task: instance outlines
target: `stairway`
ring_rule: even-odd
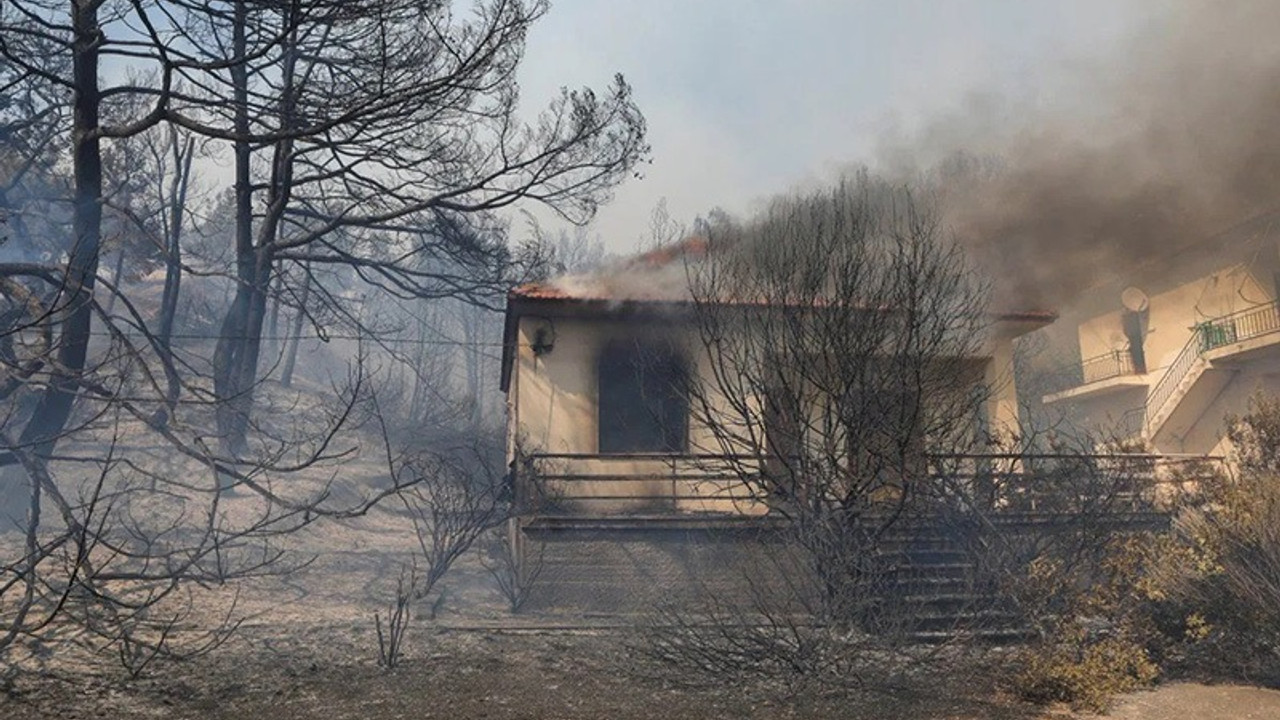
[[[983,572],[975,555],[969,548],[963,532],[938,522],[916,521],[903,523],[886,533],[881,552],[886,569],[883,593],[890,622],[896,622],[914,638],[928,642],[942,642],[958,637],[969,637],[993,643],[1017,642],[1028,638],[1028,629],[1005,595],[1000,593],[994,578]]]
[[[1190,390],[1201,377],[1210,364],[1203,356],[1196,356],[1194,360],[1188,365],[1169,392],[1162,399],[1161,403],[1158,407],[1148,404],[1147,419],[1144,436],[1149,440],[1155,438]]]

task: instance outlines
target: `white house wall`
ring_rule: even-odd
[[[1260,280],[1246,265],[1238,264],[1213,272],[1195,280],[1151,295],[1149,299],[1149,321],[1144,346],[1148,370],[1154,373],[1170,364],[1192,335],[1191,327],[1196,323],[1268,301],[1273,298],[1270,280]],[[1128,341],[1123,330],[1123,309],[1117,294],[1114,310],[1085,320],[1079,326],[1079,342],[1082,359],[1087,359],[1115,351],[1128,351]]]
[[[708,360],[692,330],[667,322],[618,319],[545,318],[522,316],[517,331],[518,347],[512,385],[514,396],[514,437],[522,452],[595,456],[552,459],[542,465],[547,472],[603,479],[596,482],[581,480],[559,481],[559,488],[566,496],[634,496],[636,500],[583,501],[583,508],[601,512],[643,512],[647,510],[764,512],[732,474],[713,462],[658,454],[650,458],[598,456],[597,368],[599,354],[612,339],[673,341],[684,346],[695,361],[695,371],[706,376]],[[691,418],[689,428],[690,454],[716,454],[726,452],[709,429]],[[537,356],[533,350],[535,337],[540,330],[546,335],[548,324],[553,328],[554,342],[553,350]]]
[[[598,497],[597,501],[587,501],[583,508],[603,512],[642,512],[663,509],[683,511],[763,512],[733,475],[711,461],[694,461],[676,456],[616,457],[598,456],[597,366],[600,351],[613,339],[657,339],[684,344],[700,377],[710,377],[710,359],[693,328],[682,326],[677,318],[667,321],[626,318],[543,317],[528,315],[519,319],[509,401],[512,443],[525,453],[581,456],[549,459],[544,465],[544,472],[587,478],[609,478],[598,482],[576,479],[559,482],[563,495]],[[991,428],[1008,438],[1018,427],[1018,404],[1013,379],[1013,359],[1011,339],[998,334],[989,341],[983,379],[993,391],[986,411]],[[750,447],[726,447],[708,427],[696,421],[696,413],[689,426],[689,451],[691,455],[752,454]],[[550,351],[534,353],[535,341],[553,340]],[[611,496],[635,496],[635,500],[608,501]],[[712,413],[724,404],[711,397]],[[739,413],[724,411],[722,417],[740,417]],[[749,434],[758,438],[762,434],[756,429]]]

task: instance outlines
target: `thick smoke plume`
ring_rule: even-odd
[[[1168,5],[1159,21],[1144,29],[1119,55],[1091,68],[1074,96],[1078,101],[1013,126],[990,127],[957,139],[955,127],[938,129],[950,135],[951,151],[964,152],[937,169],[950,225],[997,278],[997,303],[1027,307],[1068,307],[1095,282],[1133,273],[1159,255],[1213,253],[1221,232],[1280,206],[1280,22],[1280,3],[1264,1],[1218,2],[1204,1]],[[1274,240],[1258,238],[1261,252],[1275,253]]]

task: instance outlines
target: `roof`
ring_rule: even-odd
[[[632,257],[604,271],[574,275],[564,275],[547,282],[527,283],[512,290],[508,297],[538,300],[633,302],[686,302],[690,301],[689,280],[685,270],[688,262],[703,260],[709,254],[709,241],[701,236],[691,236],[678,242],[665,245]]]
[[[613,308],[633,306],[637,308],[647,305],[690,305],[694,302],[692,298],[675,298],[656,292],[650,297],[628,295],[621,297],[604,288],[589,288],[582,291],[568,289],[550,283],[527,283],[508,292],[508,300],[529,301],[536,303],[575,305],[598,304]],[[1037,309],[1016,311],[998,311],[992,314],[995,319],[1009,321],[1052,322],[1060,316],[1056,311]],[[740,300],[725,301],[723,305],[766,305],[764,301],[753,303]]]
[[[710,248],[706,239],[695,236],[636,256],[608,272],[558,277],[550,281],[527,283],[511,290],[508,295],[504,336],[501,389],[508,390],[518,320],[521,315],[560,312],[599,314],[631,313],[688,308],[694,304],[686,271],[686,261],[705,258]],[[1059,317],[1055,311],[1034,309],[993,313],[993,319],[1006,325],[1007,331],[1016,336],[1053,323]],[[723,301],[725,305],[763,305],[767,303],[739,299]]]
[[[689,260],[703,260],[711,250],[709,240],[700,236],[691,236],[677,242],[662,246],[635,256],[604,272],[561,276],[548,281],[527,283],[510,290],[508,300],[548,301],[555,302],[629,304],[689,304],[693,301],[685,268]],[[1027,310],[995,313],[995,318],[1004,320],[1053,322],[1059,316],[1055,311],[1033,309]],[[747,305],[765,304],[740,300],[726,300],[724,304]]]
[[[516,287],[508,293],[508,298],[525,298],[535,300],[610,300],[603,291],[597,293],[587,293],[571,292],[563,287],[549,283],[533,282]]]
[[[628,289],[624,292],[606,282],[579,285],[576,281],[574,286],[567,287],[558,283],[527,283],[508,292],[508,299],[521,299],[551,301],[629,303],[690,302],[690,297],[675,297],[656,288],[649,292],[644,292],[638,288]]]

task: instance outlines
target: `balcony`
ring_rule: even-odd
[[[1131,353],[1126,350],[1114,350],[1086,359],[1079,364],[1070,366],[1057,373],[1049,388],[1050,392],[1044,396],[1043,402],[1049,404],[1063,400],[1090,397],[1135,388],[1144,388],[1148,385],[1145,377],[1139,374],[1134,364]]]
[[[1271,345],[1280,339],[1276,334],[1280,331],[1280,302],[1274,301],[1200,323],[1194,328],[1200,343],[1200,352],[1212,361],[1223,359]]]
[[[1149,437],[1161,426],[1194,383],[1209,371],[1252,361],[1264,357],[1264,351],[1280,343],[1280,301],[1273,301],[1198,323],[1191,328],[1192,334],[1185,347],[1152,385],[1143,406],[1147,417],[1146,432]],[[1128,351],[1115,350],[1086,360],[1059,373],[1043,399],[1046,404],[1093,397],[1149,386],[1148,377],[1137,374]]]

